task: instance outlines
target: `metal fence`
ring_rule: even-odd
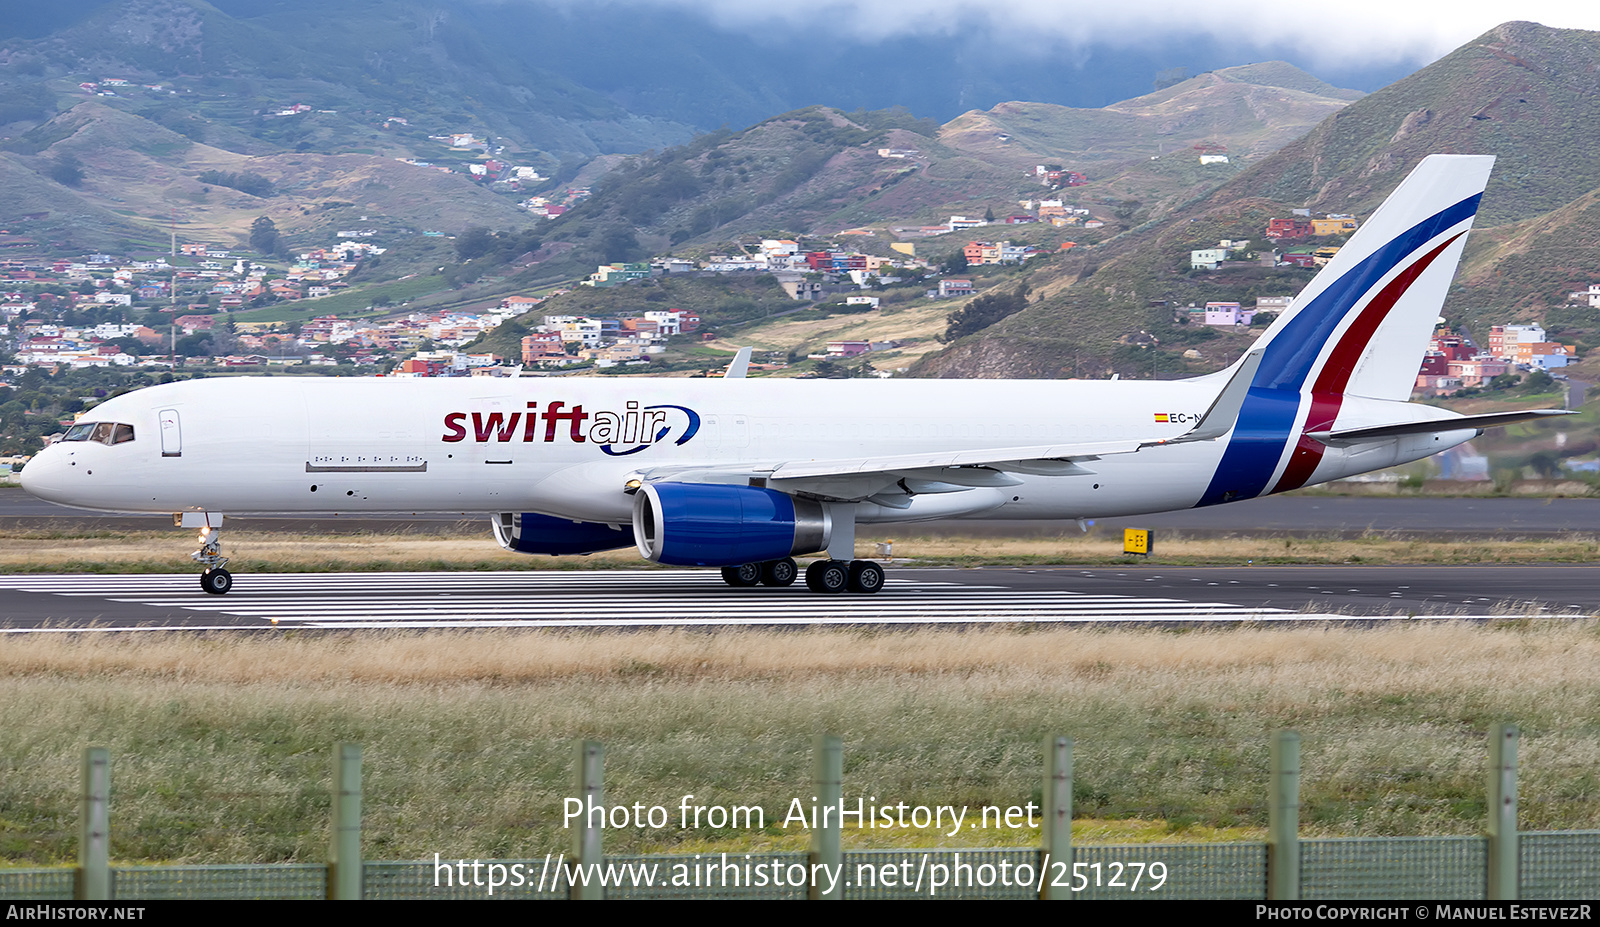
[[[1480,837],[1398,837],[1378,839],[1314,839],[1301,841],[1300,898],[1308,900],[1483,900],[1486,896],[1487,839]]]
[[[1473,837],[1310,839],[1302,842],[1302,900],[1482,900],[1485,896],[1485,840]],[[1261,900],[1267,899],[1267,844],[1260,842],[1073,847],[1072,858],[1088,883],[1076,896],[1091,899],[1151,900],[1204,899]],[[1018,866],[1038,866],[1039,849],[968,849],[845,851],[846,899],[1029,899],[1038,897],[1038,885],[998,884],[1001,861],[1014,873]],[[604,857],[614,872],[639,872],[638,866],[655,866],[655,885],[626,880],[604,888],[605,899],[805,899],[806,887],[776,884],[753,873],[809,866],[808,853],[729,854],[727,862],[712,857],[662,854]],[[328,866],[320,864],[113,867],[113,896],[119,900],[196,899],[325,899]],[[1600,831],[1523,834],[1519,896],[1527,900],[1588,900],[1600,892]],[[448,880],[428,861],[365,861],[362,898],[386,900],[564,900],[570,895],[565,876],[538,887],[535,879],[494,889]],[[0,870],[0,901],[69,901],[74,898],[75,868]],[[484,860],[481,865],[523,866],[537,872],[543,861]],[[944,866],[948,881],[936,887],[926,878],[929,868]],[[1166,866],[1166,877],[1157,888],[1148,868],[1158,862]],[[913,877],[884,884],[884,868]],[[720,878],[706,879],[707,867],[733,867]],[[1133,863],[1145,864],[1135,885]],[[674,867],[686,884],[672,885]],[[925,877],[920,887],[913,878],[920,867]]]
[[[598,830],[576,830],[571,853],[531,860],[367,861],[360,859],[360,747],[345,743],[336,751],[332,843],[327,864],[111,866],[108,859],[109,758],[102,749],[85,751],[78,867],[0,870],[0,900],[313,899],[323,898],[552,900],[571,898],[638,899],[1022,899],[1072,897],[1097,899],[1368,900],[1584,900],[1600,896],[1600,831],[1516,832],[1516,728],[1499,724],[1490,734],[1489,818],[1483,836],[1303,839],[1298,836],[1299,740],[1290,732],[1277,734],[1273,742],[1268,842],[1073,846],[1070,839],[1071,740],[1055,737],[1046,743],[1042,844],[1032,848],[842,850],[839,824],[814,829],[809,852],[604,855]],[[841,799],[842,750],[836,738],[823,737],[817,748],[816,793],[828,802]],[[602,794],[603,750],[596,742],[579,744],[576,790],[597,798]]]

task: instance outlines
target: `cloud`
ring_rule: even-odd
[[[764,4],[747,0],[612,0],[618,5],[653,5],[706,16],[721,27],[763,34],[775,29],[812,34],[824,32],[865,44],[906,37],[971,35],[1043,54],[1054,48],[1099,45],[1129,48],[1202,36],[1222,44],[1287,55],[1318,64],[1346,67],[1395,63],[1426,64],[1511,17],[1554,27],[1600,30],[1600,5],[1588,0],[1522,0],[1511,15],[1504,0],[1412,3],[1389,0],[1358,0],[1312,5],[1205,4],[1175,0],[1125,0],[1109,3],[1075,3],[1058,0],[818,0],[808,3]]]

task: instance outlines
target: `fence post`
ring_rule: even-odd
[[[586,740],[578,744],[576,788],[584,810],[582,825],[574,830],[573,861],[569,871],[569,898],[575,900],[603,900],[605,890],[594,877],[603,863],[602,830],[591,818],[590,809],[597,808],[604,809],[603,787],[604,767],[604,751],[602,742]],[[572,878],[573,867],[577,867],[588,878]]]
[[[839,737],[825,734],[817,737],[815,747],[815,805],[822,820],[811,830],[811,844],[809,856],[810,871],[816,874],[818,865],[828,867],[827,871],[839,873],[839,877],[828,883],[826,878],[811,878],[807,898],[814,900],[838,900],[843,898],[842,818],[842,774],[843,770],[842,741]],[[825,890],[825,884],[831,884],[831,890]]]
[[[83,901],[112,899],[111,875],[109,865],[109,751],[105,748],[87,748],[83,755],[81,772],[79,858],[75,875],[74,898]]]
[[[1300,770],[1300,735],[1292,731],[1279,731],[1274,734],[1270,753],[1268,867],[1267,897],[1272,900],[1298,900],[1300,896],[1300,859],[1298,833]]]
[[[329,900],[361,900],[363,892],[363,866],[361,853],[362,747],[357,743],[341,743],[336,746],[334,757],[333,826],[330,841],[327,891]]]
[[[1067,900],[1074,896],[1069,886],[1056,884],[1049,870],[1062,866],[1067,873],[1071,873],[1073,861],[1071,838],[1073,776],[1073,742],[1071,738],[1053,737],[1045,741],[1046,775],[1044,785],[1042,829],[1041,887],[1040,896],[1041,900]]]
[[[1519,730],[1515,724],[1497,723],[1489,731],[1487,851],[1487,872],[1486,897],[1491,900],[1516,900],[1519,892],[1519,849],[1517,803],[1517,753]]]

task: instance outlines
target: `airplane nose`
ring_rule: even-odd
[[[63,501],[66,487],[64,477],[66,463],[62,455],[47,448],[36,455],[25,466],[20,476],[20,483],[23,489],[31,495],[46,501],[54,502]]]

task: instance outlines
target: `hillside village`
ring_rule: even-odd
[[[289,324],[237,321],[249,307],[317,299],[351,287],[345,280],[365,259],[386,253],[367,229],[340,231],[335,242],[299,253],[287,266],[274,270],[251,254],[204,243],[183,243],[176,255],[124,260],[100,253],[43,262],[0,261],[0,318],[5,324],[3,383],[36,366],[54,370],[103,366],[215,369],[340,366],[398,376],[504,376],[521,368],[648,367],[674,338],[716,338],[700,331],[702,315],[688,308],[652,309],[614,316],[539,314],[542,303],[571,289],[506,297],[480,311],[399,312],[377,319],[317,315]],[[769,275],[799,305],[834,299],[856,312],[877,310],[884,286],[924,283],[923,300],[958,299],[982,291],[973,279],[917,256],[915,242],[892,242],[890,258],[848,248],[804,249],[799,239],[766,239],[693,260],[668,256],[653,261],[600,265],[581,285],[604,289],[665,276]],[[1440,397],[1483,385],[1513,370],[1558,370],[1579,359],[1577,345],[1549,341],[1540,325],[1493,325],[1482,349],[1468,335],[1446,332],[1434,340],[1417,376],[1418,394]],[[1217,248],[1190,251],[1190,267],[1211,272],[1242,265],[1301,266],[1326,264],[1338,247],[1251,251],[1247,240],[1222,240]],[[1263,326],[1290,307],[1290,295],[1268,295],[1248,307],[1237,301],[1209,301],[1173,310],[1183,323],[1232,330]],[[953,252],[962,267],[1016,267],[1045,252],[1033,246],[972,238]],[[1270,242],[1350,234],[1359,224],[1353,216],[1272,220],[1263,236]],[[460,350],[504,322],[537,315],[516,356]],[[1038,221],[1037,212],[994,221],[954,216],[936,230],[941,234]],[[877,348],[871,341],[830,340],[826,356],[852,357]],[[1569,294],[1573,305],[1600,305],[1599,283]],[[1023,205],[1050,211],[1056,203],[1041,201]],[[870,229],[840,235],[874,235]]]
[[[693,308],[652,309],[609,316],[540,313],[541,303],[572,291],[562,286],[533,295],[513,295],[474,310],[392,313],[382,318],[317,315],[286,323],[243,322],[252,308],[295,305],[352,289],[348,278],[366,260],[387,253],[376,228],[339,229],[329,244],[300,252],[287,262],[212,243],[184,242],[171,254],[127,259],[96,253],[40,260],[0,260],[0,321],[6,324],[4,379],[14,379],[31,366],[64,369],[104,366],[241,370],[304,366],[403,376],[497,376],[529,368],[644,368],[660,358],[673,338],[716,339]],[[800,306],[833,300],[856,312],[877,310],[884,287],[921,285],[921,299],[965,299],[985,289],[962,270],[1019,267],[1042,255],[1075,249],[1077,242],[1063,240],[1052,253],[1034,244],[974,237],[994,227],[1040,226],[1094,228],[1105,224],[1090,211],[1058,197],[1019,200],[1020,211],[1003,217],[951,215],[939,225],[846,229],[829,240],[790,238],[741,239],[696,258],[666,254],[649,261],[604,263],[577,284],[604,290],[664,276],[766,275]],[[1576,345],[1549,342],[1539,325],[1494,325],[1483,349],[1464,333],[1437,337],[1417,376],[1419,395],[1446,396],[1491,382],[1513,370],[1557,370],[1578,360]],[[1287,218],[1272,217],[1261,229],[1262,249],[1243,239],[1221,239],[1214,248],[1191,249],[1187,265],[1195,271],[1224,273],[1242,267],[1321,267],[1361,224],[1354,215],[1292,209]],[[1290,307],[1290,295],[1263,295],[1251,305],[1218,299],[1174,308],[1175,321],[1235,331],[1264,325]],[[494,328],[516,317],[529,320],[517,354],[461,350]],[[467,174],[543,181],[536,171],[488,159],[463,165]],[[1051,191],[1084,185],[1083,173],[1039,164],[1028,176]],[[553,220],[591,192],[572,187],[561,204],[541,196],[523,202],[537,214]],[[828,341],[825,357],[851,357],[896,344],[846,339]],[[938,263],[917,254],[941,236],[964,238]],[[490,151],[486,140],[464,133],[437,138],[463,150]],[[1600,283],[1570,294],[1572,304],[1600,305]],[[847,241],[890,238],[877,254],[848,246]],[[880,158],[915,158],[917,150],[884,148]],[[114,93],[114,79],[84,90]],[[305,107],[288,107],[280,117],[305,112]]]
[[[0,260],[0,305],[9,338],[0,347],[11,355],[4,375],[14,377],[30,364],[69,369],[96,366],[227,368],[352,365],[356,369],[402,376],[500,375],[519,365],[543,367],[642,365],[663,352],[669,338],[697,330],[701,317],[691,309],[651,310],[634,317],[546,316],[523,341],[521,357],[452,352],[511,318],[530,313],[544,300],[570,291],[559,287],[537,296],[512,295],[481,311],[411,312],[384,319],[315,316],[288,325],[240,321],[251,308],[293,305],[350,290],[348,278],[365,259],[387,253],[371,228],[340,230],[330,245],[300,252],[286,267],[249,251],[208,243],[181,243],[174,255],[124,259],[101,253],[40,261]],[[770,274],[791,298],[804,305],[839,296],[847,305],[877,307],[878,297],[860,294],[937,274],[935,266],[916,256],[916,243],[893,242],[889,258],[846,247],[804,250],[797,239],[768,239],[696,260],[668,256],[649,262],[604,264],[579,284],[606,289],[653,276]],[[1018,265],[1044,252],[1030,245],[974,240],[955,247],[968,267]],[[946,277],[926,292],[926,298],[942,299],[972,295],[972,279]],[[984,228],[990,221],[953,215],[944,225],[921,230],[919,237]],[[1066,215],[1058,201],[1024,202],[1048,218]],[[994,224],[1011,225],[1038,220],[1030,212]],[[838,237],[873,236],[872,230],[852,230]],[[854,345],[833,352],[855,354]]]

